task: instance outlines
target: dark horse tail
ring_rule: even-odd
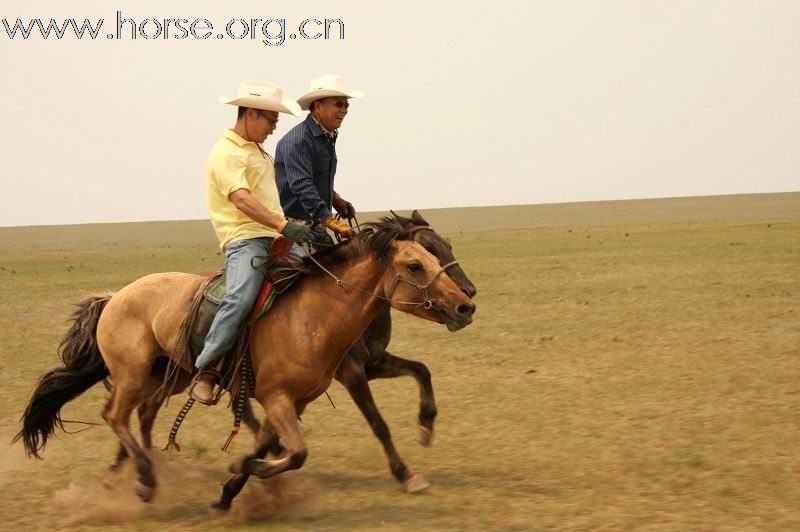
[[[108,375],[108,370],[101,356],[96,340],[96,330],[101,313],[110,299],[110,295],[89,297],[78,305],[78,309],[73,316],[74,322],[58,349],[63,366],[49,371],[40,378],[22,418],[22,429],[15,437],[12,443],[21,439],[28,455],[41,459],[39,452],[45,448],[48,438],[58,427],[64,430],[64,422],[60,416],[60,409],[68,402],[74,399]]]

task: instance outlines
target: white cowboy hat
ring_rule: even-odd
[[[230,98],[223,96],[219,96],[219,101],[224,104],[285,113],[297,116],[301,115],[301,110],[295,102],[284,97],[282,88],[277,84],[266,82],[254,82],[243,82],[238,86],[238,98]]]
[[[364,97],[364,93],[359,90],[346,91],[344,87],[342,77],[337,75],[327,75],[313,79],[310,83],[309,87],[310,91],[298,99],[297,102],[302,110],[308,110],[311,103],[322,98],[330,97],[343,96],[347,98],[359,98]]]

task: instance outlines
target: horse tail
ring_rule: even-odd
[[[60,409],[67,403],[80,395],[109,374],[96,342],[96,330],[101,313],[110,299],[111,295],[91,296],[80,303],[72,318],[74,322],[59,347],[59,356],[64,366],[46,372],[40,379],[21,419],[22,429],[14,438],[12,443],[21,439],[28,455],[41,460],[39,452],[44,449],[49,436],[55,432],[56,426],[64,430],[64,422],[60,416]]]

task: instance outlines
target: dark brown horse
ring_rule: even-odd
[[[305,407],[325,391],[347,352],[386,306],[457,329],[470,324],[476,306],[460,291],[434,257],[411,238],[411,234],[394,220],[385,219],[352,239],[320,255],[318,269],[301,277],[294,287],[279,298],[268,315],[254,324],[249,342],[255,381],[255,398],[267,412],[256,438],[256,451],[236,462],[234,476],[226,484],[218,507],[228,508],[251,474],[266,478],[302,466],[308,454],[297,422]],[[102,415],[137,466],[140,498],[150,500],[157,484],[150,460],[129,430],[130,413],[157,393],[163,368],[157,361],[166,357],[189,372],[187,328],[181,326],[190,307],[195,303],[204,278],[189,274],[170,273],[148,275],[109,297],[91,298],[84,303],[61,349],[63,367],[52,370],[41,377],[23,416],[23,427],[16,439],[22,439],[28,453],[38,457],[48,438],[61,423],[60,408],[109,375],[115,383]],[[281,455],[278,459],[264,460],[269,452]]]
[[[413,473],[400,456],[394,445],[389,428],[380,413],[372,395],[368,381],[375,379],[393,378],[403,376],[412,376],[419,384],[420,398],[418,443],[424,447],[431,446],[434,430],[434,422],[437,412],[430,372],[425,364],[396,356],[387,350],[392,335],[392,322],[390,309],[386,306],[350,350],[334,376],[346,389],[366,419],[376,437],[380,440],[389,461],[390,469],[395,478],[403,484],[407,492],[412,493],[426,489],[429,485],[422,475]],[[476,288],[456,261],[450,243],[435,231],[416,209],[408,219],[393,213],[396,220],[411,234],[413,239],[439,260],[460,290],[472,299],[476,293]]]
[[[430,372],[425,364],[396,356],[387,350],[392,335],[392,320],[389,306],[383,308],[375,319],[349,351],[336,372],[335,377],[347,390],[383,446],[392,473],[397,480],[403,484],[406,491],[412,493],[426,489],[429,485],[422,475],[413,473],[400,456],[394,445],[389,428],[377,407],[368,382],[373,379],[411,376],[418,382],[420,397],[418,443],[426,448],[431,445],[437,411]],[[450,243],[435,231],[416,209],[409,219],[392,213],[396,221],[419,243],[438,260],[461,291],[471,298],[476,294],[476,288],[456,261]],[[152,441],[151,430],[158,411],[165,398],[157,397],[139,407],[139,417],[144,448],[151,448]],[[243,419],[255,434],[259,429],[259,424],[250,407],[250,403],[246,401]],[[122,445],[113,467],[118,467],[128,455]]]

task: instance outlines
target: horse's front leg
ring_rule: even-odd
[[[429,483],[420,475],[412,473],[402,459],[394,446],[388,426],[382,417],[376,405],[363,370],[355,361],[357,357],[352,358],[348,356],[342,363],[337,371],[336,378],[343,384],[366,419],[375,435],[381,443],[388,459],[391,472],[397,480],[404,484],[407,493],[414,493],[424,490],[429,487]]]
[[[366,376],[368,380],[379,378],[393,378],[401,376],[411,376],[415,378],[419,386],[420,394],[419,429],[417,442],[424,447],[429,447],[432,443],[434,431],[434,422],[437,414],[437,410],[431,378],[431,374],[426,365],[420,362],[409,360],[393,355],[386,350],[382,356],[366,365]]]
[[[281,441],[285,450],[280,458],[268,460],[253,456],[249,456],[232,464],[231,472],[235,474],[248,475],[254,475],[263,478],[268,478],[288,470],[299,469],[304,463],[308,454],[297,418],[302,413],[297,411],[294,402],[286,395],[280,395],[262,403],[267,415],[262,425],[259,434],[269,434],[267,449],[258,448],[265,453],[271,450],[275,453]]]
[[[220,500],[212,506],[215,508],[226,511],[230,509],[233,500],[240,492],[248,480],[250,475],[244,472],[247,468],[246,464],[251,460],[263,459],[270,451],[274,453],[280,448],[277,434],[268,427],[267,423],[262,423],[256,435],[255,452],[244,457],[234,464],[231,468],[234,472],[233,476],[226,482],[223,488]],[[251,408],[250,415],[255,419]]]

